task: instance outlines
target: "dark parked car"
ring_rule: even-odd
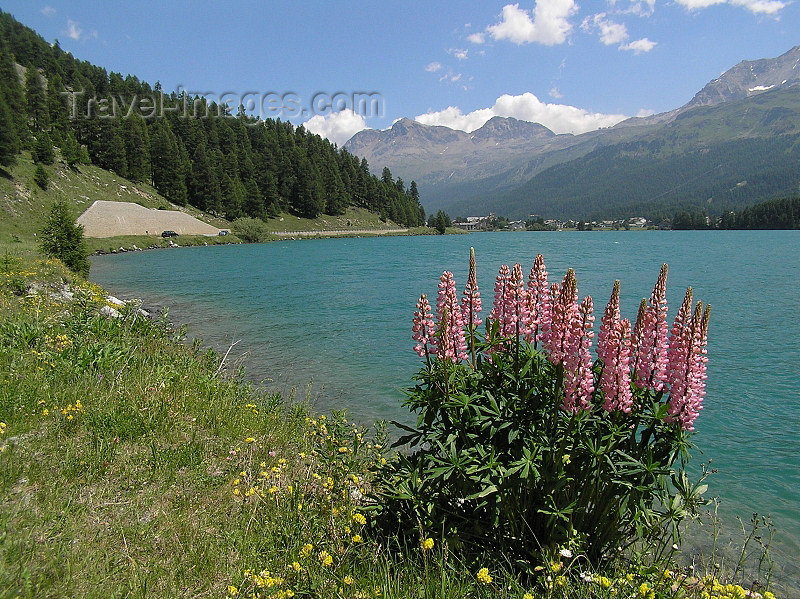
[[[161,235],[163,238],[174,237],[180,236],[176,232],[171,230],[166,230],[168,231],[163,231]]]

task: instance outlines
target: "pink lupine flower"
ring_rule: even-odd
[[[510,268],[505,264],[500,267],[495,283],[494,290],[494,298],[493,307],[489,316],[490,321],[499,322],[499,332],[502,336],[503,323],[507,320],[506,312],[508,307],[506,301],[508,293],[507,289],[510,284]]]
[[[592,360],[590,351],[592,340],[594,334],[592,330],[594,321],[592,297],[587,296],[576,310],[572,312],[572,317],[568,325],[569,330],[567,340],[568,350],[564,360],[564,394],[562,409],[573,413],[590,408],[589,400],[594,390],[594,382],[592,368]]]
[[[470,248],[470,258],[468,279],[463,294],[461,307],[464,323],[469,331],[474,331],[472,330],[483,322],[478,316],[482,309],[482,304],[477,283],[476,264],[474,248]]]
[[[513,268],[511,279],[511,284],[508,289],[510,295],[507,300],[513,311],[513,323],[509,323],[510,335],[518,338],[521,336],[528,336],[530,332],[530,317],[528,292],[525,285],[522,269],[520,264],[516,263]]]
[[[434,321],[432,315],[431,307],[425,294],[422,294],[417,304],[413,319],[412,332],[412,339],[419,343],[413,349],[420,357],[428,357],[432,351],[435,351],[436,342]]]
[[[615,322],[608,328],[605,342],[604,363],[599,382],[599,386],[604,395],[604,409],[608,411],[619,410],[628,414],[633,409],[633,395],[631,390],[630,365],[630,343],[631,327],[629,319],[623,319]],[[600,351],[598,338],[598,353]]]
[[[548,273],[545,267],[543,256],[539,253],[535,260],[529,276],[528,287],[529,317],[529,331],[526,340],[535,343],[542,340],[547,327],[551,318],[551,301],[547,278]]]
[[[634,339],[634,346],[636,350],[634,368],[637,384],[643,388],[650,388],[660,392],[664,388],[667,372],[668,330],[667,319],[666,285],[668,266],[664,264],[645,310],[642,323],[637,319],[638,338]]]
[[[671,404],[677,405],[685,395],[688,383],[688,374],[690,367],[690,356],[692,345],[692,333],[691,329],[692,311],[692,299],[693,289],[688,287],[682,303],[674,320],[670,335],[668,353],[668,383],[670,387]]]
[[[599,358],[606,364],[609,360],[606,354],[609,345],[609,335],[617,328],[621,317],[620,312],[620,301],[619,297],[620,289],[620,281],[616,280],[614,284],[611,297],[608,303],[601,321],[601,325],[598,336],[597,348],[596,352]]]
[[[461,309],[458,301],[455,282],[451,272],[445,270],[440,278],[437,302],[438,333],[437,354],[441,359],[450,359],[456,362],[467,358],[463,319]]]
[[[550,361],[556,364],[564,362],[569,352],[570,330],[570,324],[577,316],[577,286],[574,271],[570,268],[565,275],[560,287],[555,285],[551,286],[551,295],[554,299],[552,305],[551,320],[545,335],[544,344],[548,352]]]
[[[707,357],[707,333],[711,309],[708,305],[703,312],[702,302],[698,301],[688,329],[691,333],[680,336],[682,344],[689,343],[688,348],[681,348],[680,352],[686,356],[686,367],[683,381],[674,381],[675,384],[670,393],[668,408],[669,413],[668,420],[678,422],[684,430],[693,431],[695,421],[702,407],[702,403],[705,393]]]

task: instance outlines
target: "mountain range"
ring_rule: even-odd
[[[405,180],[416,180],[429,212],[442,208],[455,217],[492,212],[516,219],[532,214],[561,218],[618,218],[642,215],[653,219],[671,215],[677,210],[695,210],[717,215],[768,199],[797,194],[800,182],[800,45],[776,58],[743,61],[708,83],[687,104],[662,114],[624,120],[615,126],[578,135],[556,134],[542,125],[507,117],[494,117],[471,133],[440,126],[429,126],[403,117],[386,130],[363,130],[352,137],[343,147],[373,164],[385,165]]]

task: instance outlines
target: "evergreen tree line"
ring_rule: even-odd
[[[727,229],[800,229],[800,197],[793,197],[766,201],[761,203],[749,206],[737,212],[730,211],[725,213],[715,222],[711,222],[703,211],[683,211],[676,213],[673,219],[673,229],[706,229],[710,228]]]
[[[387,167],[380,177],[371,174],[368,163],[298,125],[271,119],[262,120],[246,115],[241,105],[235,116],[229,108],[183,92],[165,94],[158,83],[153,87],[132,75],[124,76],[77,59],[15,20],[11,15],[0,11],[0,165],[9,166],[21,150],[30,149],[35,161],[46,164],[53,163],[52,145],[60,146],[63,159],[72,166],[90,162],[136,182],[148,182],[174,204],[191,206],[232,219],[243,217],[266,218],[287,210],[311,219],[321,214],[340,215],[349,206],[363,207],[403,226],[425,225],[425,215],[414,180],[408,187],[401,178],[394,179]],[[155,98],[158,104],[155,116],[152,104],[146,98]],[[17,64],[25,69],[23,78]]]

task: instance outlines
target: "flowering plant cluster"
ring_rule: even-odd
[[[520,265],[502,266],[495,280],[493,306],[485,324],[485,333],[479,332],[481,305],[474,254],[471,250],[469,277],[460,302],[452,272],[442,273],[435,312],[424,294],[419,300],[413,320],[415,351],[427,361],[404,404],[417,414],[416,428],[395,423],[408,433],[397,442],[414,450],[385,469],[384,499],[388,519],[419,535],[419,529],[440,531],[445,536],[476,547],[497,546],[526,560],[553,546],[575,547],[600,564],[633,542],[675,533],[678,525],[701,502],[705,485],[690,482],[685,470],[691,434],[705,394],[707,332],[711,307],[692,303],[692,288],[688,289],[670,329],[667,320],[667,265],[663,265],[650,298],[642,300],[635,324],[620,315],[620,284],[616,281],[601,320],[593,358],[594,304],[590,296],[579,301],[575,272],[570,269],[559,283],[550,283],[542,255],[537,256],[526,282]]]

